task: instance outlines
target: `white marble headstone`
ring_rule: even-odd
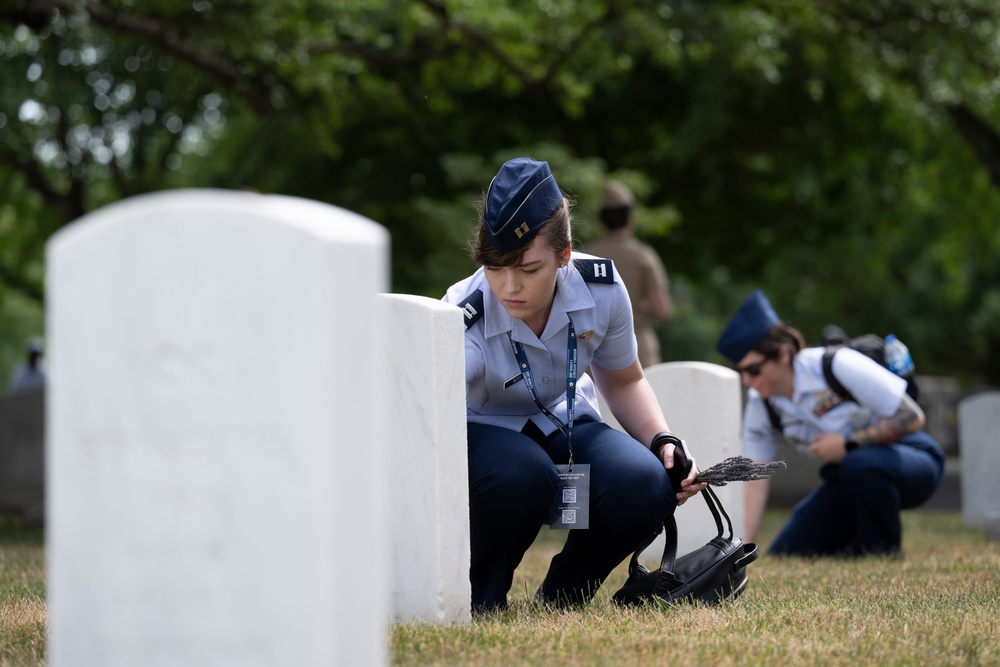
[[[234,191],[184,190],[141,196],[106,207],[71,224],[50,241],[47,253],[49,385],[47,452],[48,660],[53,667],[167,665],[311,666],[384,664],[388,595],[384,572],[387,535],[384,513],[384,423],[376,411],[382,382],[374,296],[387,288],[389,239],[386,229],[349,211],[302,199]]]
[[[996,484],[1000,476],[1000,391],[990,391],[975,394],[962,400],[958,406],[959,448],[961,467],[961,491],[963,518],[968,525],[982,526],[1000,511],[1000,485]]]
[[[391,617],[400,622],[465,623],[471,621],[470,545],[464,333],[464,313],[456,306],[422,296],[392,294],[383,296],[381,325],[386,331],[383,354],[389,362],[389,375],[383,410],[390,429],[389,450],[391,553]]]

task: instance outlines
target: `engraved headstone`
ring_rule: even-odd
[[[48,331],[50,378],[47,423],[47,530],[49,629],[48,661],[54,667],[164,665],[384,665],[388,590],[383,573],[388,539],[384,509],[384,422],[377,410],[382,374],[376,320],[376,293],[386,290],[389,239],[385,229],[349,211],[302,199],[234,191],[184,190],[141,196],[106,207],[71,224],[52,239],[47,249]]]

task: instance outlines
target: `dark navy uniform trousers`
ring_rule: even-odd
[[[901,550],[902,534],[900,510],[917,507],[927,501],[938,487],[944,472],[944,455],[935,441],[926,432],[918,431],[893,444],[861,447],[851,452],[838,464],[825,464],[819,471],[825,482],[796,506],[790,519],[770,547],[769,553],[797,555],[852,555],[897,553]]]
[[[473,610],[478,612],[505,608],[515,569],[549,517],[559,479],[554,465],[568,462],[567,438],[558,430],[546,437],[531,422],[521,433],[500,427],[473,423],[468,424],[471,543],[471,583]],[[574,463],[591,464],[590,528],[583,530],[570,530],[563,550],[553,558],[541,592],[548,601],[584,602],[590,599],[613,569],[654,534],[676,506],[675,495],[663,465],[645,446],[602,422],[582,420],[575,423],[572,433]]]

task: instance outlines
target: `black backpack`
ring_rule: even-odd
[[[855,401],[854,397],[840,382],[835,376],[832,370],[833,356],[842,347],[848,347],[857,351],[874,360],[884,367],[889,368],[885,355],[885,339],[875,334],[865,334],[848,340],[842,344],[825,346],[822,362],[822,370],[826,381],[832,390],[846,400]],[[915,401],[919,399],[919,389],[914,370],[899,375],[908,381],[906,391]],[[769,401],[764,399],[765,406],[772,426],[780,432],[782,430],[780,418]]]

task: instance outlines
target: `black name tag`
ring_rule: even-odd
[[[519,374],[505,381],[504,386],[505,390],[514,385],[519,381],[523,380],[523,374]]]
[[[550,516],[550,527],[554,529],[589,529],[590,464],[574,464],[571,471],[567,465],[556,465],[559,476],[559,486]]]

